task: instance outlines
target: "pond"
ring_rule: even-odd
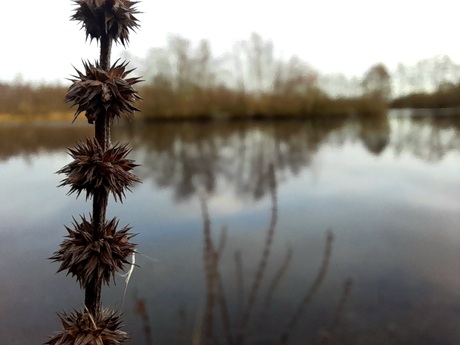
[[[108,217],[118,217],[121,225],[130,224],[138,244],[137,265],[126,288],[124,276],[117,277],[116,284],[103,291],[104,305],[122,309],[125,329],[131,333],[130,344],[142,345],[161,344],[281,344],[454,344],[460,341],[460,119],[456,117],[414,117],[392,112],[388,119],[374,120],[286,121],[131,124],[114,128],[114,141],[129,142],[133,149],[130,156],[142,165],[135,170],[144,182],[137,185],[122,204],[110,200]],[[66,196],[68,188],[55,188],[63,177],[54,173],[70,161],[66,148],[92,134],[92,127],[57,125],[4,126],[0,128],[0,221],[0,332],[3,344],[40,344],[61,327],[56,313],[82,308],[83,293],[73,278],[57,271],[58,265],[47,260],[58,247],[74,217],[89,214],[91,207],[84,197]]]

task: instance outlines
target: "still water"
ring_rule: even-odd
[[[131,156],[140,165],[136,172],[142,179],[123,204],[110,201],[108,217],[119,217],[121,225],[129,224],[138,235],[135,239],[139,245],[135,268],[123,299],[125,282],[123,277],[117,278],[116,285],[103,291],[105,305],[123,309],[125,325],[132,338],[129,344],[144,345],[205,344],[211,337],[216,345],[243,339],[245,344],[276,344],[285,339],[292,344],[459,344],[460,339],[460,121],[458,117],[412,117],[391,113],[388,120],[373,121],[188,123],[120,126],[114,130],[114,141],[130,142],[133,149]],[[49,126],[0,127],[0,343],[8,345],[39,344],[60,327],[56,313],[82,307],[83,293],[72,278],[56,272],[58,265],[47,260],[58,247],[72,218],[90,212],[90,203],[66,194],[66,188],[55,188],[63,177],[54,173],[71,160],[65,151],[77,141],[91,135],[91,127],[55,125]]]

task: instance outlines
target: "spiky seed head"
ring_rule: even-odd
[[[61,182],[59,186],[69,185],[70,187],[68,194],[77,193],[77,198],[82,191],[86,191],[86,198],[92,196],[96,190],[103,190],[108,193],[112,193],[116,201],[120,200],[122,203],[126,190],[131,191],[131,187],[136,183],[140,182],[140,178],[130,171],[137,166],[134,161],[126,158],[131,151],[126,144],[122,145],[118,144],[104,151],[96,140],[87,138],[85,142],[79,142],[75,148],[69,149],[69,154],[74,160],[56,173],[68,175]]]
[[[129,339],[127,333],[121,330],[121,320],[119,315],[114,311],[107,309],[102,309],[101,312],[94,316],[88,310],[82,311],[74,311],[70,313],[63,313],[59,315],[63,328],[63,330],[48,340],[44,345],[73,345],[77,344],[82,345],[115,345],[120,344]]]
[[[119,41],[125,47],[129,42],[129,35],[130,31],[135,31],[139,26],[138,20],[134,15],[139,13],[135,7],[138,1],[120,0],[74,0],[76,7],[75,12],[71,17],[72,20],[80,21],[83,27],[86,31],[86,38],[99,40],[104,35],[118,43]]]
[[[60,249],[54,253],[50,259],[61,264],[57,272],[68,270],[67,274],[75,276],[82,288],[86,288],[91,281],[96,277],[97,281],[109,285],[112,279],[114,282],[116,272],[124,271],[126,265],[130,265],[127,258],[135,252],[135,245],[129,241],[135,235],[128,232],[131,228],[127,227],[117,230],[118,224],[118,220],[115,218],[104,224],[103,233],[95,237],[91,224],[85,217],[81,217],[81,222],[73,221],[73,229],[66,227],[68,234],[60,246]]]
[[[71,107],[78,106],[74,118],[74,122],[80,113],[84,111],[89,123],[93,123],[100,114],[104,114],[112,118],[119,118],[123,113],[127,116],[131,115],[140,110],[134,106],[135,102],[141,99],[138,93],[132,86],[142,80],[136,77],[132,78],[126,78],[129,73],[134,70],[126,70],[128,62],[120,62],[118,60],[105,72],[97,61],[94,65],[89,62],[83,62],[85,74],[76,69],[77,75],[73,76],[74,79],[70,79],[72,83],[66,94],[65,101],[72,103]]]

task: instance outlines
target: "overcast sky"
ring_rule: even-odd
[[[128,52],[142,58],[149,48],[165,46],[169,34],[179,34],[196,42],[202,38],[210,39],[215,55],[231,50],[233,42],[248,38],[251,32],[256,32],[273,41],[277,52],[285,57],[296,54],[322,72],[343,72],[348,75],[360,75],[376,62],[383,62],[393,69],[399,61],[410,65],[421,59],[447,53],[455,61],[460,61],[460,2],[453,0],[389,0],[385,1],[369,0],[290,0],[277,1],[264,0],[236,0],[230,1],[208,0],[143,0],[139,4],[141,27],[137,33],[132,34]],[[13,1],[1,0],[2,18],[0,22],[1,41],[0,56],[0,81],[14,80],[20,73],[25,81],[64,81],[73,71],[72,66],[81,67],[81,59],[95,60],[98,55],[97,43],[85,43],[85,35],[77,22],[68,21],[74,7],[71,0],[21,0]],[[115,49],[113,58],[121,55],[121,47]]]

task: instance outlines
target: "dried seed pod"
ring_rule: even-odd
[[[82,27],[85,28],[87,38],[99,40],[104,34],[116,42],[121,42],[125,47],[129,40],[129,32],[134,30],[139,27],[138,19],[134,15],[139,13],[134,6],[138,3],[137,1],[121,0],[74,0],[76,7],[75,12],[71,19],[82,22]]]
[[[69,88],[65,98],[65,102],[72,102],[72,106],[78,106],[74,117],[74,122],[80,113],[84,111],[89,123],[94,123],[95,119],[101,114],[105,114],[110,117],[114,118],[118,118],[123,114],[128,116],[139,110],[133,103],[141,99],[138,93],[132,86],[142,80],[136,77],[132,78],[125,78],[132,70],[126,70],[127,62],[119,63],[118,59],[108,71],[104,71],[97,62],[94,66],[89,62],[83,62],[85,73],[80,72],[76,69],[78,76],[72,76],[76,79],[71,79],[72,84]]]
[[[125,270],[125,265],[130,265],[127,258],[135,252],[135,244],[128,241],[135,235],[128,232],[131,228],[127,227],[117,231],[118,224],[118,220],[115,218],[110,221],[105,223],[102,235],[98,234],[96,238],[91,225],[91,221],[87,221],[85,217],[81,217],[81,223],[78,223],[74,218],[73,229],[66,227],[68,234],[65,239],[61,244],[60,249],[54,253],[50,259],[61,264],[58,272],[68,270],[68,274],[75,276],[82,288],[86,288],[90,282],[94,279],[109,285],[111,279],[114,280],[116,272],[120,272]]]
[[[128,336],[126,332],[120,330],[121,322],[120,318],[116,312],[108,309],[103,309],[97,315],[93,315],[87,310],[82,312],[74,310],[71,314],[63,313],[59,316],[64,329],[45,343],[45,345],[73,345],[77,344],[82,345],[115,345],[120,344],[128,340]]]
[[[122,200],[125,196],[125,190],[131,191],[131,187],[137,182],[141,182],[139,178],[130,171],[137,166],[134,161],[126,158],[131,151],[127,146],[118,144],[108,149],[104,152],[96,139],[87,139],[86,142],[79,142],[75,148],[69,149],[69,153],[74,160],[70,163],[62,168],[56,173],[67,174],[66,178],[62,180],[60,186],[71,185],[68,195],[77,192],[77,198],[84,189],[87,198],[97,190],[104,190],[114,196],[115,200]]]

